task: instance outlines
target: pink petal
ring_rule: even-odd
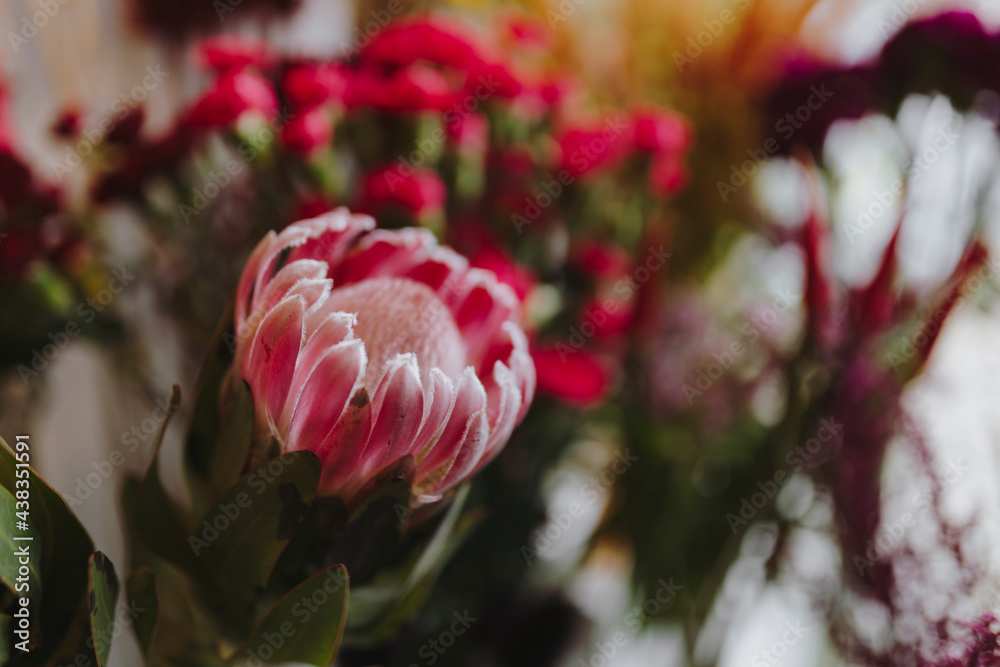
[[[455,303],[457,296],[455,288],[468,269],[468,264],[467,260],[450,249],[438,247],[431,251],[430,258],[412,267],[404,276],[422,283],[435,290],[443,301],[450,306]]]
[[[374,419],[362,476],[372,473],[408,454],[421,425],[424,409],[424,396],[416,357],[412,354],[401,354],[390,363],[372,399]]]
[[[441,436],[424,459],[418,471],[418,483],[427,482],[435,488],[441,488],[443,476],[451,477],[451,470],[459,474],[474,467],[485,448],[488,433],[485,415],[486,405],[486,393],[479,379],[470,366],[463,372],[456,389],[455,404]]]
[[[505,322],[502,328],[503,335],[508,337],[512,345],[512,352],[505,363],[514,375],[521,398],[521,403],[517,417],[517,424],[522,421],[534,398],[537,381],[535,366],[531,356],[527,339],[521,328],[512,322]]]
[[[476,469],[480,469],[495,457],[507,441],[517,423],[517,417],[522,401],[515,376],[508,367],[500,362],[496,362],[491,380],[487,385],[487,411],[489,427],[489,436],[483,456]]]
[[[261,309],[269,310],[287,296],[298,283],[305,281],[316,281],[326,279],[327,267],[325,262],[313,260],[301,260],[285,265],[266,286],[263,292],[257,294],[253,301],[253,310]],[[315,302],[306,298],[307,307]]]
[[[339,494],[345,482],[355,474],[365,453],[372,425],[371,403],[366,389],[362,386],[356,390],[339,420],[316,451],[323,465],[323,472],[320,486],[323,493]],[[359,487],[366,480],[362,480],[358,482]]]
[[[466,343],[470,359],[477,360],[483,357],[505,321],[520,318],[520,305],[516,295],[510,287],[497,281],[492,273],[479,269],[469,269],[460,286],[463,292],[458,303],[451,308],[456,322]]]
[[[353,338],[353,329],[357,322],[357,317],[353,314],[327,308],[320,308],[315,311],[306,313],[306,327],[307,347],[312,344],[313,337],[321,336],[315,344],[324,347],[331,347],[345,340]]]
[[[309,230],[308,235],[300,243],[296,243],[289,256],[289,262],[301,259],[316,259],[328,262],[332,271],[335,266],[340,263],[352,242],[360,235],[375,228],[375,222],[370,216],[351,214],[344,206],[313,219],[296,223],[296,226],[303,226]]]
[[[251,254],[243,270],[237,290],[237,297],[235,307],[236,335],[241,336],[240,328],[252,311],[252,304],[258,269],[265,255],[267,255],[276,240],[277,236],[274,231],[269,231],[265,237],[260,241]]]
[[[350,340],[324,350],[322,356],[312,365],[299,368],[290,391],[290,399],[281,420],[288,424],[287,446],[292,450],[301,449],[318,450],[342,415],[349,400],[360,385],[366,367],[366,356],[363,343],[358,340]],[[319,351],[319,345],[313,348]]]
[[[429,248],[436,247],[436,240],[428,230],[407,228],[399,230],[376,230],[367,235],[358,245],[357,249],[343,261],[335,274],[337,285],[346,284],[373,277],[403,275],[416,264],[426,258]]]
[[[425,412],[420,430],[415,440],[414,452],[417,456],[418,465],[422,463],[423,459],[437,441],[451,413],[454,402],[454,387],[450,379],[438,368],[432,368],[428,374],[425,402]]]
[[[247,364],[244,371],[250,384],[258,411],[258,424],[274,424],[282,411],[294,373],[297,359],[304,339],[304,329],[303,325],[305,305],[302,297],[294,296],[282,302],[264,317],[253,341]]]

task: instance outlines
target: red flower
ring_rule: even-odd
[[[469,260],[472,266],[492,271],[500,281],[510,286],[522,302],[535,286],[536,282],[530,271],[517,263],[491,241],[484,240],[476,254]]]
[[[632,304],[625,300],[610,298],[594,298],[584,309],[583,321],[592,323],[595,328],[593,336],[600,338],[622,335],[628,331],[634,319],[634,309]]]
[[[469,151],[480,154],[486,150],[489,139],[489,123],[485,116],[473,113],[465,116],[461,116],[447,125],[448,134],[459,151]]]
[[[290,103],[298,109],[306,110],[325,103],[343,100],[346,91],[347,81],[337,65],[325,64],[308,64],[296,65],[286,70],[282,78],[282,87]]]
[[[630,138],[627,124],[611,119],[601,126],[575,127],[564,131],[557,139],[561,152],[561,168],[567,170],[572,176],[581,176],[618,163],[626,157],[626,150],[630,143]]]
[[[420,17],[415,19],[395,23],[376,35],[360,54],[362,60],[400,66],[423,60],[442,66],[452,67],[460,70],[471,71],[483,60],[474,45],[474,39],[462,31],[458,26],[450,24],[439,18]]]
[[[573,347],[565,343],[533,348],[532,353],[537,376],[538,390],[551,395],[577,407],[588,407],[600,402],[610,388],[610,374],[598,358],[587,350]]]
[[[453,106],[456,100],[456,94],[440,71],[425,64],[416,63],[396,70],[391,74],[385,76],[371,69],[366,68],[357,72],[350,82],[346,98],[347,106],[352,107],[368,106],[375,109],[396,112],[412,112],[430,110],[443,110]]]
[[[373,230],[374,220],[339,209],[324,216],[295,223],[278,234],[269,233],[249,258],[238,288],[235,321],[237,341],[232,379],[248,381],[254,398],[257,432],[275,438],[284,451],[311,450],[322,462],[321,492],[352,501],[380,471],[412,456],[417,503],[436,500],[449,489],[467,480],[497,455],[527,411],[535,391],[535,374],[524,334],[518,326],[519,304],[513,293],[487,272],[469,268],[461,255],[438,245],[426,229]]]
[[[64,139],[72,139],[79,135],[81,129],[82,113],[78,108],[72,107],[64,110],[59,116],[52,127],[52,131],[55,136]]]
[[[317,107],[298,115],[290,120],[282,130],[282,139],[289,148],[300,153],[309,154],[330,144],[333,134],[332,120],[329,113],[325,109]]]
[[[228,69],[220,75],[213,88],[198,101],[190,111],[189,120],[195,127],[223,127],[234,123],[243,113],[254,111],[267,115],[273,114],[277,109],[277,97],[270,82],[249,68]]]
[[[21,279],[27,274],[32,264],[39,260],[44,254],[44,250],[38,227],[29,229],[19,229],[8,231],[0,240],[0,279]]]
[[[198,46],[197,51],[199,59],[202,65],[221,73],[231,69],[238,69],[250,66],[265,68],[269,66],[271,58],[267,45],[263,42],[237,35],[220,35],[203,40]]]
[[[583,241],[578,244],[572,253],[573,261],[583,270],[597,278],[609,281],[616,281],[631,273],[631,257],[620,247],[595,241]]]
[[[689,122],[681,115],[667,111],[656,109],[641,109],[632,111],[630,115],[633,128],[633,145],[635,149],[656,153],[668,152],[673,153],[682,152],[690,147],[693,137],[693,131]]]
[[[318,217],[332,209],[332,201],[322,194],[314,194],[302,197],[292,217],[292,221],[307,219]]]
[[[401,206],[418,218],[434,215],[443,209],[447,193],[444,185],[436,171],[429,169],[416,169],[407,165],[397,165],[383,168],[369,174],[364,180],[362,201],[364,210],[375,212],[388,203]]]
[[[535,18],[524,16],[512,16],[503,21],[503,26],[516,43],[531,46],[537,46],[547,49],[552,46],[551,32],[546,24]]]
[[[684,189],[689,180],[689,174],[680,153],[665,152],[654,156],[649,168],[649,187],[654,193],[664,196],[671,196]]]
[[[124,145],[132,144],[139,136],[145,117],[145,110],[141,107],[136,107],[128,112],[125,116],[118,120],[115,124],[108,132],[106,136],[106,141],[111,144]]]

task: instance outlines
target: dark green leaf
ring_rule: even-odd
[[[329,665],[335,657],[344,632],[347,614],[349,579],[346,567],[336,564],[311,577],[283,597],[272,607],[243,644],[234,654],[234,659],[251,661],[254,657],[265,663],[297,662],[320,666]],[[302,600],[310,600],[309,606]]]
[[[29,468],[30,489],[29,494],[31,521],[38,533],[39,568],[42,590],[59,591],[47,598],[41,608],[36,628],[45,640],[42,645],[35,647],[30,655],[33,661],[42,662],[60,647],[59,643],[72,634],[72,624],[81,612],[87,587],[87,564],[94,547],[91,539],[62,497]],[[0,437],[0,485],[12,493],[15,489],[16,461],[12,449]]]
[[[194,395],[195,401],[192,410],[185,449],[185,454],[187,467],[200,475],[203,481],[209,479],[211,463],[217,460],[214,450],[219,440],[219,408],[218,404],[219,388],[232,361],[236,340],[233,335],[232,328],[235,301],[231,299],[219,322],[210,344],[208,356],[202,366]]]
[[[113,565],[106,555],[99,551],[91,556],[89,564],[89,608],[91,627],[91,636],[99,667],[106,667],[114,632],[116,601],[118,589],[118,581]]]
[[[136,614],[133,620],[133,628],[140,645],[144,658],[148,659],[152,645],[157,623],[159,611],[159,602],[155,577],[149,568],[141,568],[131,573],[126,582],[126,602],[129,607],[134,609]]]
[[[182,568],[188,569],[194,566],[194,559],[186,543],[188,531],[183,522],[181,513],[163,487],[160,479],[159,468],[159,456],[169,419],[161,427],[147,472],[134,495],[134,503],[132,524],[145,544],[156,554]],[[168,416],[176,411],[181,399],[179,387],[174,386],[170,400]]]
[[[398,554],[402,541],[401,534],[405,520],[410,514],[410,502],[411,490],[410,483],[404,479],[396,479],[379,487],[354,514],[341,535],[339,535],[330,557],[333,562],[343,563],[348,566],[356,586],[367,582]]]
[[[38,606],[42,596],[41,578],[39,572],[39,563],[42,546],[28,512],[27,521],[23,521],[16,516],[16,500],[7,489],[3,488],[0,492],[0,580],[15,593],[17,597],[29,597]],[[27,576],[19,580],[19,571],[22,566],[27,568]],[[27,589],[23,588],[26,583]]]
[[[301,523],[316,493],[320,472],[319,460],[312,452],[301,451],[288,453],[261,466],[242,479],[214,506],[210,508],[189,539],[190,549],[202,562],[207,570],[236,592],[251,597],[262,590],[279,556]]]
[[[376,582],[363,588],[356,586],[352,595],[351,612],[347,637],[353,646],[367,646],[379,643],[393,636],[401,624],[406,622],[420,609],[430,592],[434,582],[451,556],[481,517],[477,512],[461,513],[468,495],[469,486],[465,485],[459,491],[431,537],[411,558],[409,562],[390,575],[383,573]]]
[[[254,422],[253,398],[249,386],[244,382],[240,386],[234,397],[232,406],[223,423],[216,442],[209,455],[209,488],[219,493],[229,488],[240,479],[251,448]]]

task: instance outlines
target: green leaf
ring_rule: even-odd
[[[206,570],[222,581],[233,591],[249,599],[263,589],[279,556],[300,525],[316,493],[320,474],[320,462],[313,452],[299,451],[285,454],[264,464],[239,481],[216,505],[209,509],[188,540],[191,550],[202,562]]]
[[[210,479],[211,463],[218,460],[215,450],[219,440],[219,411],[218,400],[220,387],[232,362],[236,340],[233,336],[232,328],[235,300],[231,298],[213,334],[208,354],[201,368],[194,394],[195,398],[185,446],[185,460],[187,468],[199,474],[203,481]]]
[[[158,435],[149,467],[138,488],[134,493],[134,502],[132,524],[145,544],[157,555],[184,569],[197,568],[195,561],[186,543],[189,532],[182,519],[183,515],[166,492],[161,483],[159,471],[159,457],[165,432],[169,422],[169,416],[175,413],[180,404],[181,398],[179,387],[174,385],[167,413],[168,417],[164,422]]]
[[[114,632],[116,601],[118,590],[118,580],[112,563],[103,552],[97,551],[91,557],[89,563],[89,604],[91,635],[99,667],[106,667]]]
[[[346,564],[356,585],[366,583],[380,570],[396,557],[403,542],[401,534],[404,526],[404,521],[410,514],[411,485],[406,479],[395,479],[377,488],[355,512],[343,531],[338,537],[329,555],[330,561]]]
[[[248,384],[243,382],[236,393],[229,413],[226,417],[214,446],[209,453],[209,488],[218,493],[229,488],[240,479],[251,448],[254,423],[254,411],[253,398]]]
[[[369,585],[355,588],[352,594],[351,611],[346,638],[352,646],[371,646],[392,637],[401,625],[410,619],[423,605],[435,581],[448,560],[481,517],[477,512],[461,513],[469,492],[469,484],[459,490],[447,512],[430,538],[402,568],[381,574]]]
[[[334,565],[309,578],[276,602],[233,656],[234,660],[250,660],[254,657],[265,663],[297,662],[320,666],[330,665],[337,653],[344,632],[348,606],[349,575],[344,565]],[[303,600],[310,600],[309,606],[303,604]]]
[[[73,624],[84,612],[88,558],[94,549],[91,539],[60,494],[41,479],[33,469],[28,468],[30,485],[29,494],[31,521],[38,534],[39,571],[42,589],[59,592],[47,597],[38,617],[36,628],[44,639],[43,644],[34,648],[30,655],[33,661],[42,662],[63,646],[60,642],[76,634]],[[0,485],[12,493],[15,489],[17,462],[10,446],[0,437]],[[24,450],[18,453],[24,458]]]
[[[155,576],[149,568],[141,568],[132,572],[126,582],[127,605],[135,609],[137,613],[133,620],[133,627],[144,657],[147,661],[152,647],[159,613],[159,601]]]
[[[42,545],[30,517],[30,508],[26,522],[16,516],[17,501],[5,487],[0,492],[0,546],[0,580],[18,597],[29,597],[34,603],[34,608],[38,608],[42,596],[41,578],[39,571],[39,562]],[[27,568],[27,576],[19,581],[19,571],[22,566]],[[27,583],[27,590],[23,590],[23,585]]]

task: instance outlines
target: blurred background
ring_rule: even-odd
[[[343,202],[373,212],[385,226],[423,225],[516,288],[526,304],[541,392],[503,455],[475,483],[471,497],[485,517],[452,559],[421,612],[391,644],[345,650],[344,665],[931,665],[993,665],[1000,608],[1000,486],[1000,358],[996,268],[1000,95],[1000,3],[921,0],[818,0],[427,2],[416,0],[8,0],[0,10],[0,146],[3,150],[0,220],[0,434],[31,433],[39,472],[73,504],[99,549],[125,562],[117,472],[93,485],[87,478],[116,450],[138,471],[150,456],[145,435],[163,421],[158,406],[175,382],[189,392],[245,257],[264,231]],[[413,89],[394,83],[384,104],[329,92],[324,128],[281,126],[257,142],[270,117],[253,118],[252,83],[234,84],[241,107],[223,120],[191,121],[229,76],[201,40],[222,34],[248,40],[224,52],[275,85],[279,104],[296,103],[288,71],[330,61],[357,77],[373,58],[440,64],[433,43],[393,42],[377,57],[369,46],[392,25],[430,16],[466,36],[519,77],[517,92],[478,104],[469,122],[427,161],[442,183],[443,196],[415,182],[415,203],[368,191],[364,174],[407,157],[444,109],[422,103],[439,84],[414,76]],[[538,198],[580,147],[624,116],[630,143],[628,158],[600,149],[551,207]],[[214,197],[205,185],[249,140],[255,157]],[[478,618],[465,637],[447,636],[455,612]],[[137,664],[134,646],[127,639],[115,644],[112,664]],[[246,44],[265,44],[268,55],[246,56]]]

